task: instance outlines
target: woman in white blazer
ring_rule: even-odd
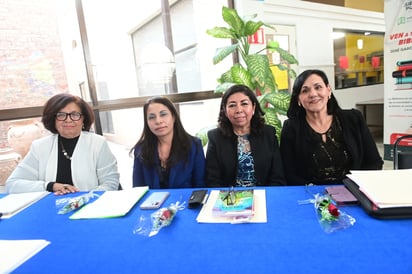
[[[46,103],[43,110],[42,121],[44,125],[52,134],[32,142],[30,150],[6,181],[6,189],[8,193],[32,192],[37,191],[49,191],[59,195],[80,191],[101,190],[117,190],[119,186],[119,174],[117,168],[117,162],[104,137],[90,132],[89,131],[94,121],[93,111],[89,104],[79,97],[65,93],[61,93],[50,98]]]

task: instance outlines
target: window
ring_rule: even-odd
[[[335,78],[335,89],[340,89],[368,85],[383,83],[384,79],[383,66],[384,58],[383,60],[384,33],[371,32],[367,31],[334,30],[333,34],[334,48]]]

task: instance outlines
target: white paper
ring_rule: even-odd
[[[13,216],[25,208],[36,202],[50,193],[46,191],[41,192],[34,192],[20,193],[10,194],[0,199],[0,212],[4,215],[0,218],[9,218]]]
[[[82,219],[103,218],[107,218],[118,217],[126,215],[130,210],[141,198],[148,190],[148,185],[143,187],[134,187],[134,188],[116,191],[107,191],[102,194],[97,200],[91,203],[86,205],[78,211],[71,215],[69,219]]]
[[[49,244],[51,242],[44,240],[0,240],[0,273],[10,273],[23,263],[33,256]]]
[[[233,218],[217,217],[212,214],[213,207],[217,198],[218,198],[219,190],[212,190],[209,196],[207,202],[203,206],[201,210],[198,215],[197,220],[200,223],[236,223],[240,222],[257,223],[267,223],[266,197],[266,193],[264,189],[254,189],[254,214],[251,218],[244,220],[234,220]]]
[[[347,176],[359,186],[359,190],[365,194],[368,198],[380,208],[412,206],[412,169],[401,169],[399,170],[356,171],[352,171]]]

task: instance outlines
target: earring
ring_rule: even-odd
[[[301,103],[299,102],[298,101],[298,106],[301,107]]]

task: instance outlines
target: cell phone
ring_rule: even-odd
[[[188,204],[188,208],[196,208],[203,204],[206,198],[207,194],[207,190],[195,190],[193,191],[192,191]]]
[[[334,186],[326,187],[325,190],[338,205],[356,205],[359,203],[356,197],[343,185],[337,185],[339,186]]]
[[[165,192],[154,192],[149,195],[143,202],[140,206],[140,209],[158,209],[163,204],[170,194],[171,193],[167,192],[163,191]]]

